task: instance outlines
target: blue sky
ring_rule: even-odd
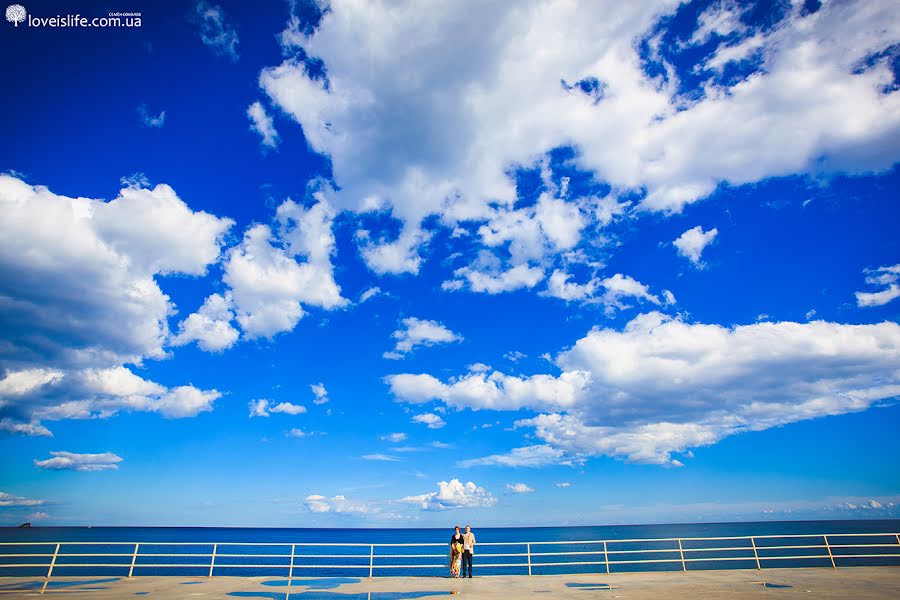
[[[87,18],[140,11],[140,27],[47,27],[33,21],[0,27],[10,92],[2,95],[0,262],[0,523],[53,525],[442,526],[461,519],[496,526],[899,516],[900,260],[898,195],[900,147],[900,13],[892,2],[617,2],[422,5],[307,1],[292,3],[155,3],[150,7],[84,2],[76,10]],[[29,2],[27,14],[39,18],[70,14],[69,4]]]

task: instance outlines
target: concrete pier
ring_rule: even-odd
[[[900,567],[856,567],[835,569],[802,569],[730,570],[652,573],[624,573],[608,575],[512,576],[479,577],[463,580],[430,577],[338,578],[295,578],[287,587],[285,578],[259,577],[218,577],[208,578],[152,577],[116,578],[112,577],[52,578],[43,595],[92,600],[145,598],[157,600],[260,598],[272,600],[300,600],[402,600],[438,598],[451,595],[474,599],[563,598],[567,599],[598,598],[689,600],[706,598],[751,599],[766,598],[900,599]],[[7,578],[0,580],[0,598],[34,598],[40,595],[44,580],[40,578]]]

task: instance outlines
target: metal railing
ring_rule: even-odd
[[[0,577],[20,577],[32,575],[35,569],[46,569],[42,594],[54,572],[79,570],[80,575],[95,575],[97,569],[120,571],[127,576],[174,574],[230,575],[277,571],[278,576],[296,577],[298,573],[348,571],[355,575],[373,577],[383,569],[417,569],[421,572],[447,568],[447,552],[427,553],[433,548],[447,548],[443,543],[371,544],[358,543],[126,542],[0,542]],[[640,570],[640,566],[659,567],[687,572],[690,565],[699,567],[724,564],[724,570],[739,562],[760,570],[765,566],[792,566],[790,561],[799,561],[802,566],[825,566],[831,568],[859,563],[860,559],[893,559],[892,564],[900,565],[900,533],[831,533],[746,536],[510,542],[480,542],[479,549],[500,547],[500,552],[477,552],[479,569],[516,569],[531,576],[537,570],[576,566],[580,573],[607,573]],[[37,547],[53,548],[53,552],[9,552],[18,549],[33,549]],[[402,559],[435,560],[440,562],[394,563]],[[312,554],[308,551],[325,548],[325,553]],[[426,549],[424,553],[407,553],[412,549]],[[167,547],[186,551],[160,552]],[[81,559],[93,559],[101,562],[82,562]],[[858,543],[859,539],[877,543]]]

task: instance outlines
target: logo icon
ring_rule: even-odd
[[[27,15],[26,9],[21,4],[14,4],[7,7],[5,12],[6,20],[12,23],[17,27],[19,23],[24,22]]]

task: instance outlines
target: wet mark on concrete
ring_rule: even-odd
[[[792,588],[792,586],[785,584],[779,584],[760,581],[752,582],[749,583],[761,585],[766,588],[777,589],[783,589]]]
[[[332,577],[328,578],[303,579],[279,580],[262,581],[262,585],[279,587],[280,586],[298,587],[303,586],[313,590],[333,589],[345,584],[353,584],[361,582],[359,578],[337,577]]]
[[[278,592],[251,592],[230,592],[228,596],[250,598],[263,598],[273,600],[411,600],[430,597],[451,595],[453,592],[445,591],[377,592],[343,593],[319,591],[300,592],[291,594]]]
[[[8,591],[12,590],[19,591],[29,591],[42,589],[46,582],[48,589],[59,589],[80,586],[88,586],[103,583],[108,583],[117,581],[121,578],[113,578],[90,580],[66,581],[53,581],[45,582],[44,580],[23,582],[0,585],[0,590]],[[104,587],[84,588],[87,589],[108,589]]]
[[[609,590],[614,589],[611,585],[604,583],[565,583],[566,587],[578,589],[583,590]]]
[[[181,582],[182,585],[190,585],[201,584],[204,582],[194,581],[189,581],[187,582]]]

